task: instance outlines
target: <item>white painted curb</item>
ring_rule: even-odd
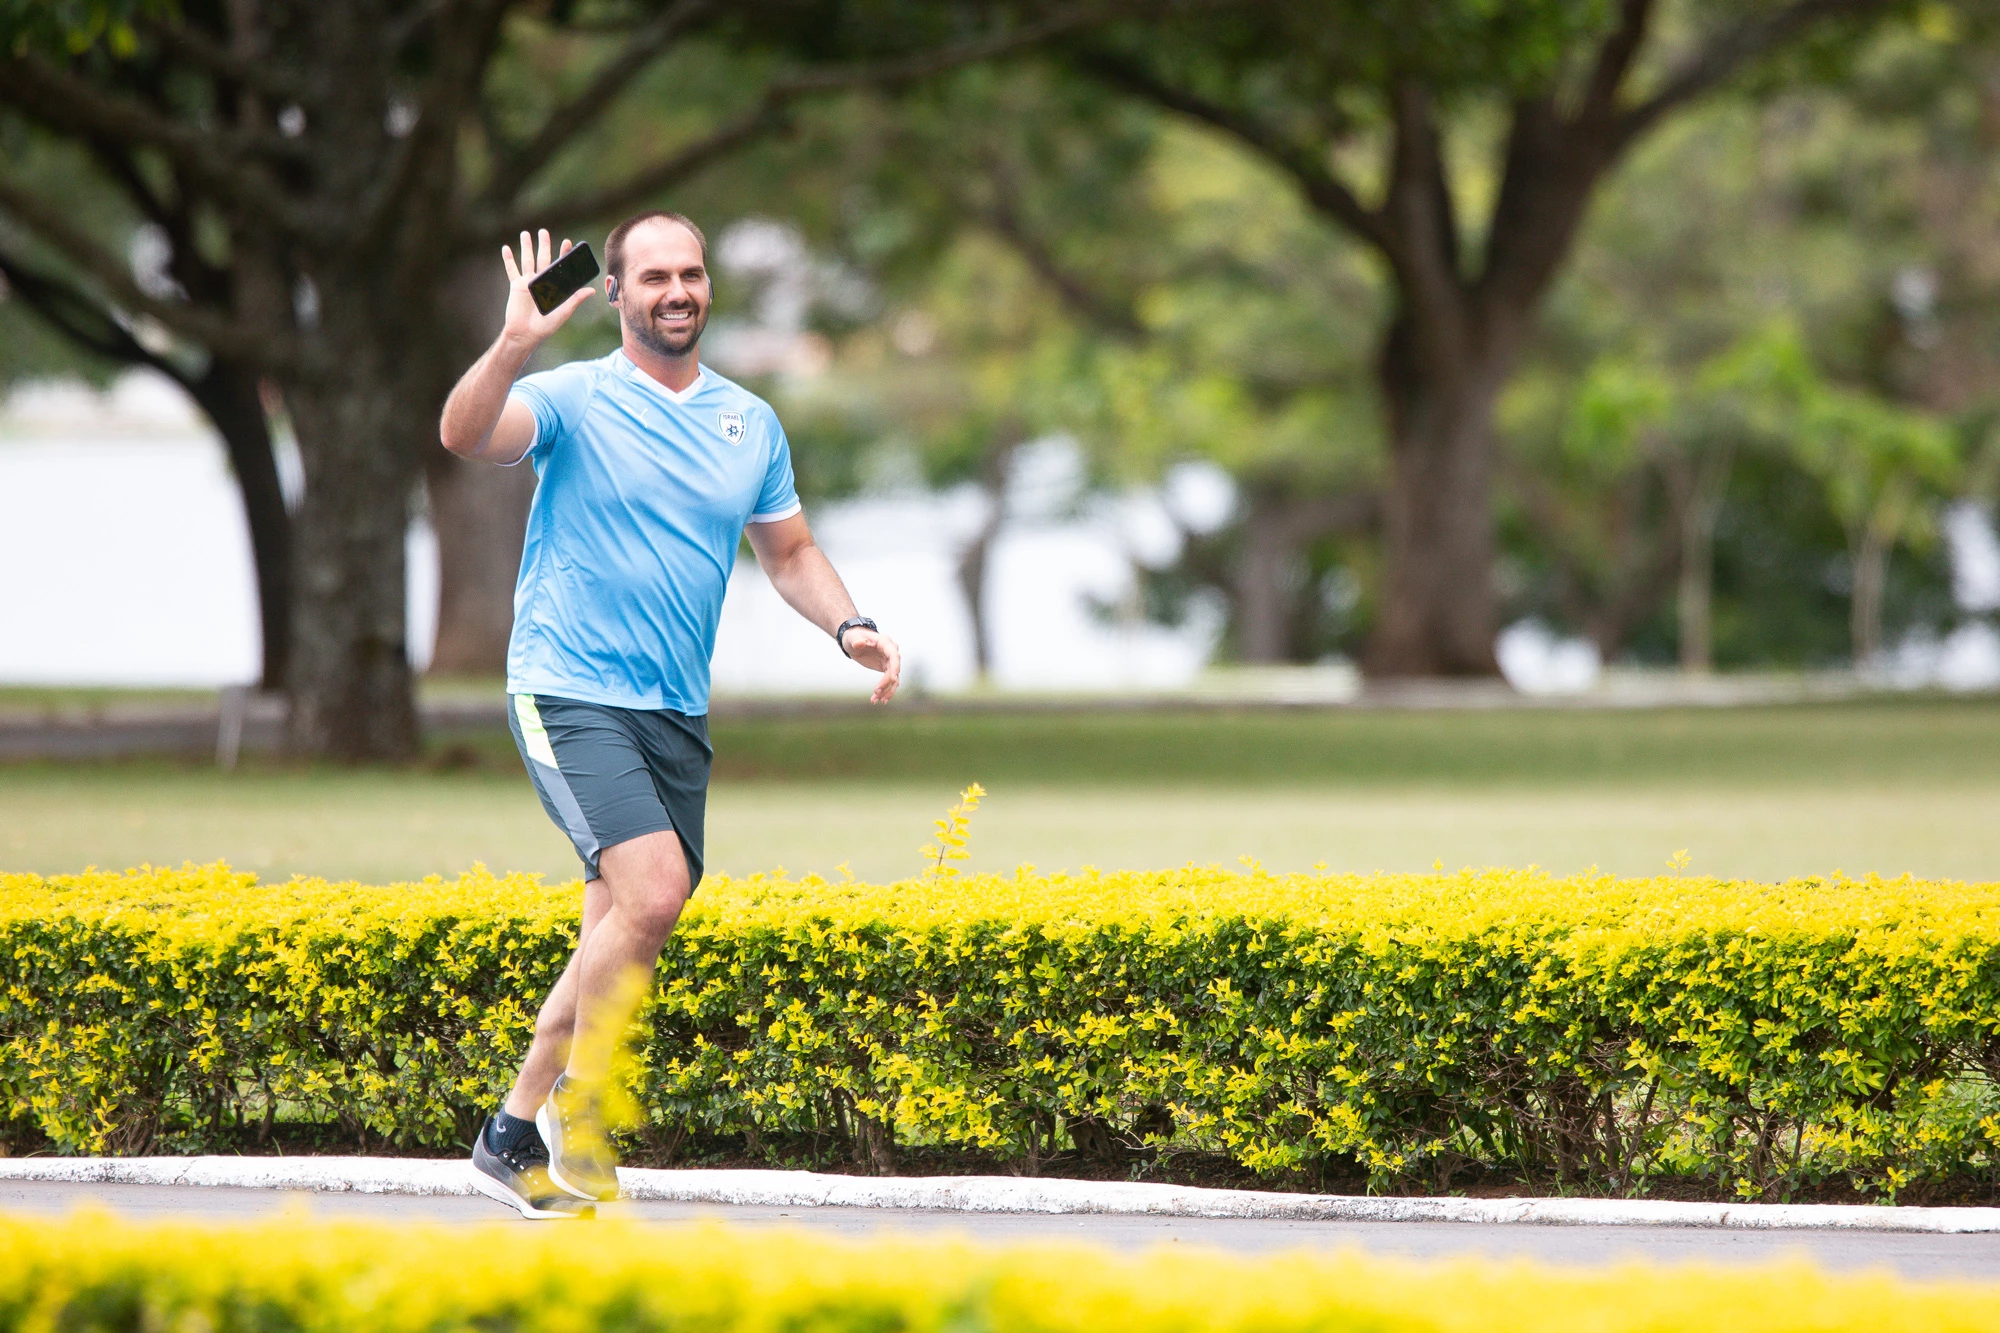
[[[1605,1199],[1382,1197],[1294,1194],[1139,1183],[984,1177],[873,1178],[771,1170],[665,1170],[620,1168],[624,1197],[634,1200],[802,1208],[833,1206],[937,1211],[1166,1216],[1306,1221],[1409,1222],[1889,1231],[1944,1234],[2000,1232],[2000,1208],[1925,1208],[1834,1205],[1714,1204]],[[463,1159],[206,1157],[0,1159],[0,1181],[174,1185],[422,1195],[472,1195],[471,1167]]]

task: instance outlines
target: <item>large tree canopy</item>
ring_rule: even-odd
[[[1395,309],[1382,333],[1376,366],[1392,466],[1384,507],[1385,587],[1365,666],[1378,675],[1482,674],[1494,671],[1493,407],[1531,339],[1540,302],[1565,261],[1595,190],[1633,142],[1667,116],[1791,44],[1886,10],[1881,0],[1790,0],[1786,3],[1665,6],[1650,0],[1495,5],[1469,1],[1389,6],[1280,3],[1193,12],[1168,26],[1129,24],[1077,42],[1078,64],[1117,89],[1222,132],[1283,170],[1318,214],[1374,249],[1395,292]]]
[[[747,8],[701,0],[531,4],[500,0],[181,0],[76,0],[68,5],[8,4],[0,13],[0,108],[83,149],[93,169],[119,183],[169,243],[171,284],[141,283],[126,258],[78,222],[60,194],[0,170],[0,213],[25,245],[8,251],[11,272],[108,314],[117,328],[145,321],[244,375],[281,385],[305,466],[306,496],[291,533],[290,740],[298,752],[356,758],[407,755],[417,742],[403,606],[406,511],[419,474],[436,455],[435,410],[470,353],[465,312],[451,288],[461,263],[529,227],[573,228],[643,206],[740,147],[781,130],[799,100],[845,87],[903,82],[1068,33],[1102,15],[1090,4],[933,4],[804,0]],[[631,117],[634,94],[649,83],[688,90],[678,99],[650,99],[644,120]]]

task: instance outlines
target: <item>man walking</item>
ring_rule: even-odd
[[[620,1033],[702,871],[705,800],[712,753],[706,729],[710,660],[727,581],[745,532],[760,565],[787,604],[827,632],[850,659],[880,673],[872,700],[887,703],[899,685],[900,649],[857,610],[801,515],[785,434],[767,403],[698,363],[698,343],[712,303],[704,236],[683,215],[653,211],[620,223],[605,242],[606,296],[620,314],[621,347],[609,355],[514,380],[536,348],[593,295],[588,286],[545,316],[536,308],[527,281],[553,260],[548,232],[503,254],[510,290],[503,333],[455,386],[442,414],[441,442],[456,455],[512,466],[529,459],[539,478],[526,533],[508,660],[509,723],[545,810],[574,842],[586,878],[579,945],[539,1012],[532,1044],[506,1102],[477,1135],[472,1160],[480,1190],[534,1218],[587,1215],[619,1188],[597,1101]]]

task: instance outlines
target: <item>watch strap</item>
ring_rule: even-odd
[[[835,631],[836,642],[844,656],[851,656],[845,646],[844,637],[849,630],[859,628],[879,632],[879,626],[871,618],[857,615],[841,623]]]

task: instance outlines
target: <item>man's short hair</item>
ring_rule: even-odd
[[[637,227],[650,222],[661,221],[675,223],[687,229],[695,238],[701,251],[703,266],[707,266],[707,245],[704,233],[690,218],[678,212],[663,210],[652,210],[635,215],[617,224],[610,232],[605,243],[605,261],[607,275],[622,280],[624,275],[625,243],[630,232]]]

